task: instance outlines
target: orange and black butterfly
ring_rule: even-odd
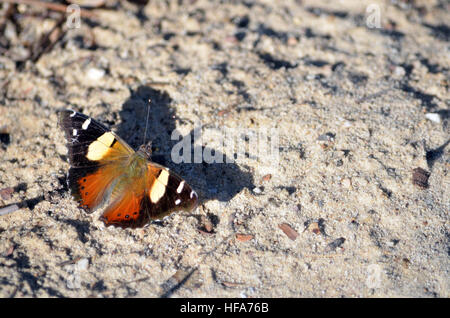
[[[90,213],[101,207],[104,203],[109,202],[101,218],[107,226],[112,225],[124,228],[129,227],[134,228],[143,226],[152,220],[159,219],[175,211],[183,210],[191,212],[197,205],[198,196],[195,191],[180,177],[167,168],[150,161],[150,148],[144,145],[136,152],[116,134],[92,118],[72,110],[64,110],[59,112],[59,124],[63,128],[67,140],[70,168],[68,176],[68,185],[74,197],[86,211]]]

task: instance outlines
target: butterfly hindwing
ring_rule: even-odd
[[[112,225],[118,226],[124,228],[128,227],[132,228],[141,227],[149,222],[149,215],[143,212],[142,206],[142,202],[144,191],[140,195],[137,193],[129,191],[130,192],[126,192],[120,197],[108,206],[103,214],[100,219],[104,222],[107,226]]]
[[[148,162],[145,183],[141,185],[139,180],[136,180],[135,185],[107,208],[102,217],[106,225],[114,225],[122,227],[131,227],[133,228],[143,226],[151,220],[159,220],[173,212],[182,210],[187,211],[193,210],[197,205],[198,196],[194,190],[180,177],[166,168],[154,163]]]
[[[153,177],[148,178],[148,184],[146,194],[144,197],[144,207],[152,219],[159,219],[173,212],[182,210],[187,211],[194,209],[197,205],[197,201],[198,197],[196,192],[188,185],[186,181],[172,171],[155,163],[148,163],[148,170]]]

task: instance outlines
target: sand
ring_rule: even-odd
[[[93,9],[99,18],[81,21],[81,28],[68,30],[53,48],[35,62],[20,62],[29,58],[31,44],[52,29],[59,17],[56,12],[45,17],[43,8],[21,7],[16,23],[8,22],[1,36],[0,69],[0,208],[20,202],[22,209],[0,216],[0,297],[450,297],[449,167],[449,5],[444,1],[309,1],[197,1],[151,1],[143,7],[130,3],[107,2],[106,7]],[[68,191],[65,180],[69,166],[63,133],[57,125],[57,109],[72,108],[101,121],[137,149],[143,139],[148,98],[152,99],[148,136],[154,148],[154,160],[175,170],[199,193],[200,207],[191,213],[179,213],[136,230],[107,227],[98,219],[102,211],[89,214],[78,208]],[[228,163],[174,163],[169,154],[178,141],[170,139],[174,129],[184,136],[193,134],[196,127],[203,133],[196,150],[224,153]],[[271,130],[278,136],[278,161],[248,146],[252,136]],[[231,130],[246,147],[246,155],[230,160],[234,154],[221,147],[221,136]],[[379,28],[372,27],[379,8]]]

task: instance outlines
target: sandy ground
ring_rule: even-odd
[[[401,297],[450,297],[449,171],[449,7],[447,1],[327,1],[323,0],[283,1],[192,1],[151,1],[144,7],[112,1],[105,7],[93,10],[99,18],[81,21],[81,28],[68,30],[55,46],[34,63],[26,62],[32,45],[55,25],[59,14],[46,15],[42,8],[20,7],[14,23],[9,21],[0,36],[0,207],[21,202],[23,209],[0,216],[0,297]],[[65,182],[68,166],[64,136],[57,126],[56,109],[74,108],[108,125],[135,148],[143,139],[147,98],[153,99],[148,136],[153,142],[155,161],[163,163],[184,177],[200,195],[201,204],[195,212],[173,214],[165,220],[134,231],[104,226],[98,219],[101,210],[89,215],[79,209],[68,193]],[[211,149],[221,152],[219,138],[225,127],[239,132],[275,129],[279,140],[279,163],[263,164],[254,149],[247,147],[247,155],[229,163],[173,163],[169,154],[176,142],[169,137],[175,128],[184,135],[192,134],[196,125],[202,125],[203,141],[197,144],[200,150]],[[380,13],[380,28],[368,28],[367,21],[378,8]],[[223,150],[228,159],[234,155]]]

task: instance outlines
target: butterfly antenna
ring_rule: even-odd
[[[145,131],[143,139],[143,145],[145,145],[146,141],[147,130],[148,126],[149,116],[150,109],[151,99],[149,98],[148,102],[146,122]]]

